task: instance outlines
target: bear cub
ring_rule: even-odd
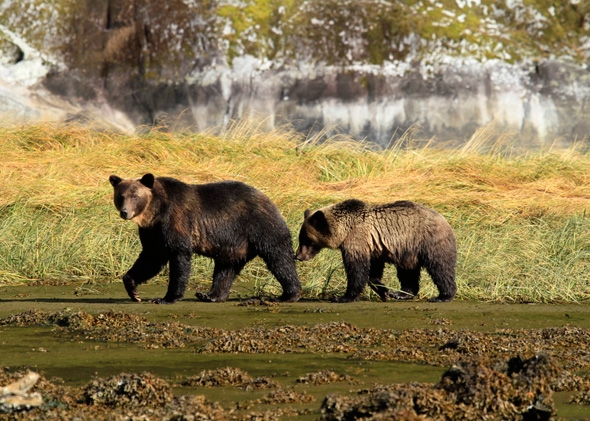
[[[428,301],[451,301],[456,294],[455,269],[457,256],[455,239],[452,228],[441,214],[420,204],[408,201],[399,201],[392,203],[377,205],[370,205],[354,198],[314,211],[306,210],[299,236],[299,244],[296,259],[302,261],[310,260],[324,248],[340,249],[347,277],[347,288],[345,294],[335,301],[350,302],[357,300],[367,284],[376,292],[383,301],[391,298],[399,300],[410,299],[419,293],[420,268],[425,268],[437,287],[440,295]],[[401,292],[390,292],[382,282],[384,267],[386,263],[394,264],[397,269],[397,275],[401,285]]]
[[[123,277],[123,283],[130,298],[134,301],[141,301],[136,287],[156,275],[169,263],[169,281],[167,293],[162,299],[154,300],[155,303],[173,303],[183,298],[191,271],[192,253],[212,258],[214,262],[212,289],[207,293],[196,293],[200,301],[224,301],[228,298],[233,281],[245,265],[256,256],[260,256],[283,289],[279,301],[293,302],[299,299],[301,292],[301,285],[297,274],[290,231],[275,204],[263,193],[252,187],[238,181],[226,181],[196,185],[189,185],[170,177],[155,177],[151,174],[146,174],[140,179],[124,179],[112,174],[109,180],[114,189],[114,203],[122,219],[137,222],[142,250],[137,260]]]

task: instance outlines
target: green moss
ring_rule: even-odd
[[[55,2],[44,0],[25,0],[12,3],[0,10],[0,23],[21,36],[33,47],[46,52],[63,52],[72,65],[97,69],[96,61],[105,60],[105,48],[117,45],[118,49],[108,57],[109,63],[136,66],[139,59],[143,60],[144,71],[159,77],[166,71],[172,78],[189,71],[186,59],[216,56],[221,52],[231,62],[235,57],[247,54],[263,59],[274,60],[275,65],[303,60],[338,65],[357,63],[381,64],[391,60],[404,60],[411,48],[415,51],[417,60],[439,52],[449,55],[463,55],[479,59],[494,58],[516,61],[523,59],[567,55],[580,62],[588,60],[582,45],[587,36],[590,17],[590,1],[522,0],[481,0],[477,5],[469,6],[455,0],[356,1],[350,0],[244,0],[238,3],[216,0],[189,3],[178,0],[162,3],[153,3],[143,9],[143,29],[126,43],[118,45],[114,28],[133,26],[138,18],[135,9],[127,7],[124,2],[110,8],[109,26],[101,21],[105,11],[99,5],[78,0],[62,0]],[[427,42],[416,43],[415,36]],[[494,48],[501,42],[502,48]]]

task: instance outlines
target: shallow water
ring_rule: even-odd
[[[42,372],[47,378],[60,377],[67,385],[78,386],[86,384],[95,376],[106,377],[124,372],[150,372],[171,382],[177,394],[203,394],[227,409],[233,408],[236,402],[252,401],[266,394],[268,390],[247,391],[232,387],[182,387],[175,379],[195,376],[205,370],[229,367],[239,368],[253,377],[264,376],[277,381],[283,388],[306,392],[315,397],[315,402],[294,405],[312,410],[311,418],[317,418],[322,399],[329,393],[345,394],[378,384],[421,382],[436,383],[446,368],[412,362],[380,361],[353,358],[345,353],[331,354],[309,352],[272,354],[216,354],[198,353],[194,346],[171,348],[151,348],[135,343],[98,341],[80,337],[57,327],[33,326],[1,326],[0,331],[0,366],[13,368],[27,366]],[[187,299],[173,305],[155,305],[147,301],[132,304],[120,283],[81,288],[77,286],[0,286],[0,318],[30,310],[57,312],[68,308],[93,314],[112,311],[139,315],[153,322],[175,321],[187,325],[232,330],[251,327],[272,328],[285,325],[310,326],[332,322],[344,322],[360,328],[392,329],[398,331],[415,328],[491,332],[501,329],[532,329],[567,326],[590,328],[590,306],[586,304],[549,305],[533,304],[503,304],[457,301],[449,303],[429,303],[425,301],[397,302],[361,302],[346,304],[304,300],[297,303],[268,306],[239,306],[239,299],[223,303],[202,303],[193,298],[195,292],[187,291]],[[354,384],[343,382],[315,386],[297,383],[297,377],[327,369],[353,377]],[[570,420],[590,415],[590,407],[565,404],[569,393],[555,394],[559,415]],[[143,285],[140,290],[144,298],[163,296],[166,285]],[[252,404],[254,409],[260,409],[261,404]]]

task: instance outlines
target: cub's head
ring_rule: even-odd
[[[141,226],[144,221],[145,217],[144,213],[148,208],[152,200],[153,194],[153,188],[155,180],[153,174],[146,174],[140,179],[123,179],[115,175],[109,176],[109,181],[114,188],[114,203],[121,217],[126,220],[132,220]]]
[[[319,210],[313,212],[308,209],[304,213],[304,221],[300,230],[299,237],[299,246],[296,255],[296,259],[300,261],[306,261],[311,259],[317,255],[322,249],[327,247],[332,248],[330,244],[332,235],[328,221],[323,211]]]

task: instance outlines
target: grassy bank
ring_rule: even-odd
[[[295,242],[304,211],[352,197],[376,203],[405,199],[421,202],[441,212],[455,229],[459,250],[457,274],[459,299],[538,302],[581,301],[590,298],[590,223],[585,211],[590,203],[590,154],[576,149],[524,152],[510,146],[511,136],[482,129],[462,148],[440,149],[422,145],[417,137],[410,134],[384,152],[344,137],[325,133],[308,139],[285,129],[265,134],[249,123],[237,123],[224,133],[186,134],[151,133],[136,136],[108,133],[73,127],[42,125],[0,128],[0,283],[77,281],[86,284],[116,282],[135,259],[139,250],[135,226],[119,219],[113,206],[108,176],[137,177],[146,172],[176,177],[186,182],[199,183],[228,179],[242,180],[264,191],[279,207],[292,230]],[[307,297],[318,297],[340,291],[346,285],[339,252],[323,251],[314,261],[297,264]],[[254,293],[276,293],[278,285],[258,260],[247,266],[240,279]],[[191,288],[208,289],[213,264],[205,258],[195,258]],[[422,294],[429,297],[436,293],[425,273]],[[388,269],[385,280],[395,289],[398,285],[394,270]]]

